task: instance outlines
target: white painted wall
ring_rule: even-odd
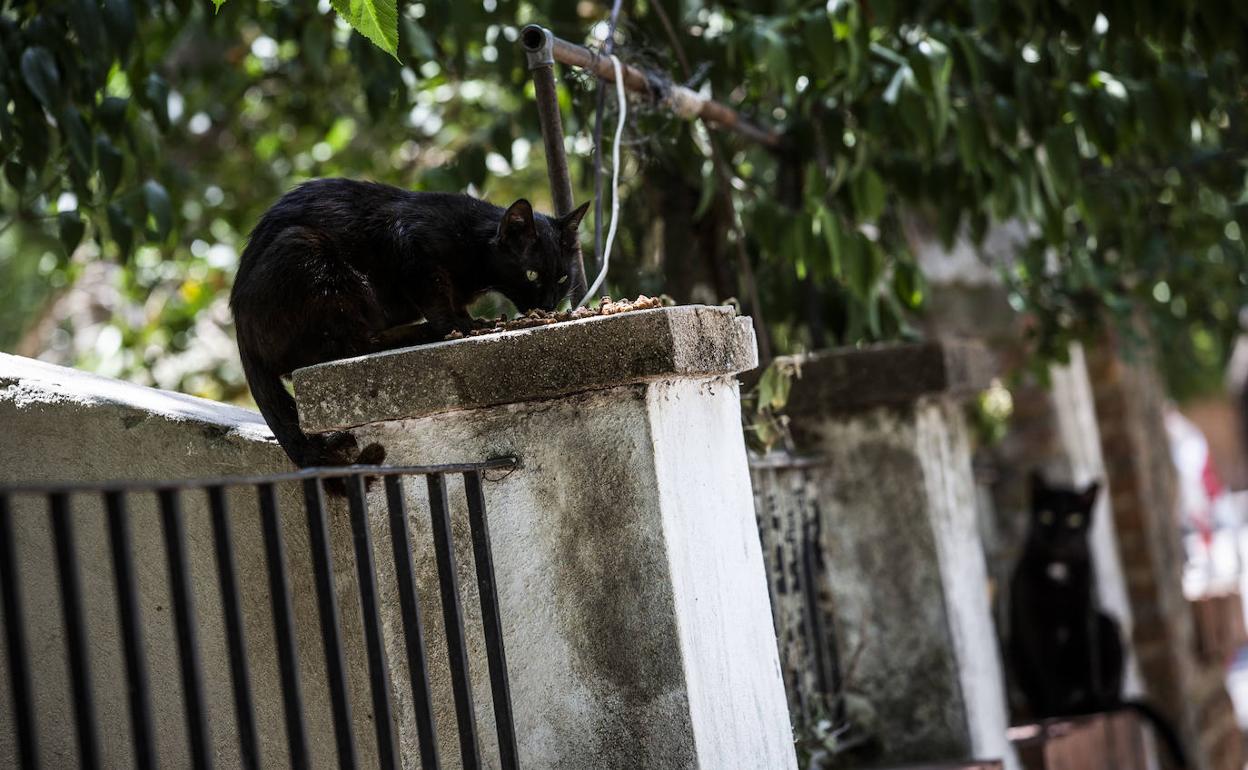
[[[361,426],[353,431],[361,443],[381,442],[393,463],[456,462],[502,455],[518,455],[521,468],[485,486],[522,765],[543,768],[791,768],[795,759],[753,514],[735,381],[723,378],[675,378],[526,403],[450,412]],[[452,501],[478,720],[492,767],[492,716],[465,509],[452,484]],[[449,682],[442,676],[433,682],[440,742],[456,745]],[[417,575],[435,658],[445,647],[430,573]],[[429,538],[424,491],[408,491],[416,549]],[[402,659],[398,638],[388,638],[391,661]],[[407,712],[401,726],[410,742],[415,725]],[[388,548],[388,533],[375,526],[378,548]]]

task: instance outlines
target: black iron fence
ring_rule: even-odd
[[[823,460],[780,453],[750,459],[756,516],[762,547],[781,662],[791,714],[800,725],[828,717],[838,722],[843,718],[842,675],[835,640],[822,539],[824,535],[819,502],[809,471]]]
[[[291,768],[312,767],[299,658],[311,651],[297,649],[289,566],[277,491],[284,484],[301,484],[338,766],[349,769],[359,764],[325,491],[326,482],[345,487],[360,605],[377,760],[383,769],[416,764],[401,757],[394,702],[395,683],[386,654],[377,565],[370,525],[368,486],[383,483],[420,767],[439,768],[439,754],[453,749],[438,745],[426,628],[422,618],[404,483],[423,478],[426,489],[460,759],[464,769],[482,766],[482,741],[478,731],[447,486],[448,476],[462,475],[478,590],[500,767],[517,768],[517,750],[483,484],[485,472],[513,467],[512,460],[443,466],[326,468],[260,477],[129,484],[74,484],[0,488],[0,579],[17,759],[23,768],[39,767],[41,729],[34,694],[40,686],[24,621],[48,608],[23,606],[22,552],[15,537],[15,502],[26,498],[45,499],[58,580],[78,767],[101,767],[100,725],[95,708],[91,669],[93,644],[84,615],[84,596],[75,531],[95,506],[75,506],[85,498],[102,499],[116,598],[116,630],[123,658],[133,762],[141,770],[158,766],[156,731],[167,714],[154,712],[141,599],[132,544],[131,501],[138,495],[155,495],[160,518],[178,663],[188,757],[193,768],[209,768],[214,762],[201,651],[183,502],[192,494],[206,496],[229,667],[238,756],[220,760],[222,764],[263,767],[251,671],[256,659],[248,651],[228,488],[255,487],[276,647],[287,752]]]

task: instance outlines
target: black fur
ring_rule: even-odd
[[[1175,728],[1162,714],[1145,702],[1123,700],[1122,689],[1126,658],[1117,622],[1099,609],[1095,592],[1095,577],[1088,535],[1099,485],[1079,491],[1050,486],[1038,475],[1032,475],[1031,526],[1022,556],[1011,580],[1009,659],[1011,670],[1033,716],[1038,719],[1074,716],[1126,709],[1133,710],[1152,725],[1177,767],[1186,767],[1185,753]]]
[[[559,219],[535,213],[527,201],[519,199],[506,210],[466,195],[412,192],[380,184],[327,178],[303,184],[282,197],[258,222],[244,251],[230,298],[244,371],[257,405],[287,454],[300,467],[382,461],[385,453],[377,446],[358,456],[354,440],[349,435],[306,436],[299,428],[295,404],[281,379],[295,369],[321,362],[440,339],[453,330],[468,331],[473,325],[466,306],[486,291],[499,290],[523,312],[533,309],[552,310],[573,291],[583,294],[585,283],[576,254],[577,228],[587,206]]]

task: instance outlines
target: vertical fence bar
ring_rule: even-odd
[[[49,505],[59,574],[74,706],[79,752],[79,764],[83,769],[99,767],[95,712],[92,693],[85,628],[68,493],[55,492],[49,495]]]
[[[418,733],[421,767],[425,770],[438,770],[439,762],[428,670],[425,654],[425,639],[412,562],[410,530],[400,476],[390,475],[385,478],[393,555],[403,623],[408,666]]]
[[[294,621],[287,575],[287,567],[274,483],[259,483],[257,487],[268,569],[279,667],[282,684],[285,719],[291,767],[295,770],[302,770],[310,765],[294,631]]]
[[[831,682],[833,677],[825,651],[828,641],[824,633],[820,606],[818,600],[819,584],[815,562],[813,535],[811,531],[813,527],[810,522],[804,522],[799,544],[804,587],[803,598],[809,618],[811,635],[810,644],[810,654],[813,659],[817,691],[817,696],[826,706],[832,693]]]
[[[351,523],[370,676],[379,763],[382,770],[400,767],[394,727],[390,680],[377,596],[376,571],[369,526],[364,477],[357,474],[346,478]]]
[[[38,768],[30,668],[18,578],[17,551],[12,519],[11,503],[8,495],[0,493],[0,592],[3,600],[4,624],[8,656],[10,685],[13,699],[16,740],[21,768]]]
[[[154,733],[146,662],[138,597],[139,593],[130,546],[131,536],[124,491],[108,490],[103,494],[108,525],[117,594],[118,612],[121,626],[122,648],[128,679],[128,698],[134,746],[136,767],[145,770],[155,767]]]
[[[192,766],[199,770],[207,770],[212,764],[206,705],[204,701],[201,665],[196,634],[191,572],[186,547],[180,490],[173,488],[161,488],[157,493],[161,514],[168,561],[170,588],[176,627],[186,719],[192,758]]]
[[[481,765],[477,738],[465,639],[446,489],[444,477],[438,473],[427,476],[433,539],[438,571],[452,685],[456,708],[457,720],[463,767],[467,770],[474,770]]]
[[[322,483],[319,478],[307,478],[303,484],[313,567],[316,585],[322,636],[332,708],[339,765],[343,769],[356,767],[357,761],[353,739],[351,713],[347,684],[345,659],[340,634],[340,614],[333,578],[334,571],[327,524]]]
[[[501,616],[498,599],[488,522],[480,472],[473,471],[464,474],[464,478],[486,646],[496,727],[498,735],[501,766],[504,770],[516,770],[519,766],[511,698],[509,688]]]
[[[238,733],[241,765],[249,770],[259,767],[259,756],[255,717],[237,579],[237,570],[233,550],[232,528],[229,520],[224,487],[211,485],[207,490],[214,541],[227,644],[229,651],[235,715]]]

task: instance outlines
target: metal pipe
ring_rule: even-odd
[[[520,35],[535,88],[535,96],[546,155],[547,169],[556,216],[565,216],[573,210],[572,186],[564,144],[564,139],[553,67],[555,59],[553,53],[555,38],[549,30],[537,25],[528,25]],[[578,240],[575,247],[578,273],[572,292],[575,302],[585,295],[587,287],[583,258]]]
[[[622,70],[625,88],[665,103],[680,116],[689,119],[696,117],[739,134],[773,149],[780,149],[783,145],[783,137],[778,133],[754,124],[730,107],[714,100],[704,98],[688,88],[673,82],[665,76],[623,63]],[[522,33],[522,39],[528,52],[530,35],[536,43],[544,36],[550,40],[553,60],[563,64],[582,68],[611,83],[615,82],[614,70],[609,58],[603,57],[588,49],[553,36],[549,31],[537,25],[529,25]],[[530,70],[534,61],[530,55]]]

